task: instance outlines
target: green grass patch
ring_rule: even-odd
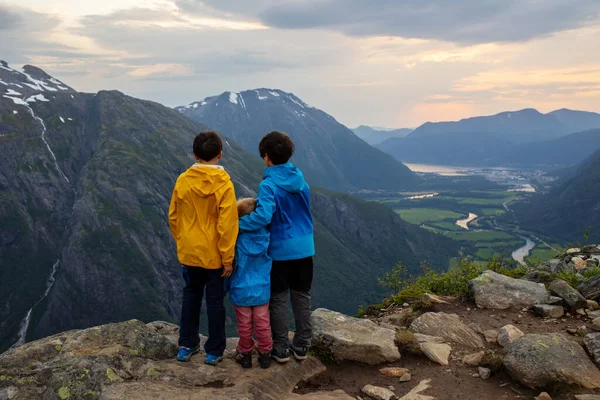
[[[504,232],[490,231],[464,231],[462,232],[449,232],[445,234],[447,236],[453,239],[460,241],[483,241],[487,242],[496,241],[505,241],[510,240],[515,238],[509,234]]]
[[[433,227],[443,231],[464,231],[464,229],[460,227],[455,223],[447,221],[443,221],[439,222],[436,222],[430,225]]]
[[[457,212],[439,209],[425,208],[410,208],[408,209],[397,209],[395,211],[401,218],[410,223],[419,225],[424,222],[439,221],[447,219],[457,219],[465,216],[462,214]]]
[[[496,253],[492,248],[480,248],[475,254],[475,256],[479,259],[483,260],[487,260],[493,257]]]
[[[504,209],[490,208],[482,208],[480,211],[480,213],[484,216],[497,216],[502,215],[506,212],[505,211]]]
[[[437,272],[422,265],[423,275],[417,277],[409,275],[407,269],[402,263],[398,263],[394,268],[380,279],[380,283],[395,293],[381,303],[385,307],[394,304],[402,304],[410,300],[419,299],[423,294],[428,293],[444,296],[456,296],[467,300],[473,296],[469,288],[469,281],[480,275],[484,270],[490,270],[519,279],[528,272],[525,268],[511,262],[507,263],[502,259],[495,257],[487,262],[480,263],[467,259],[461,259],[456,266],[447,272]]]
[[[551,249],[544,247],[545,248],[541,248],[535,247],[530,254],[530,257],[536,257],[536,259],[540,262],[544,262],[549,260],[556,256],[558,253]]]

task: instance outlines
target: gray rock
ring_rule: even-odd
[[[431,396],[420,394],[423,392],[431,388],[431,379],[427,379],[419,382],[419,384],[415,387],[408,393],[404,396],[398,400],[435,400],[435,398]]]
[[[586,260],[585,260],[581,257],[573,257],[571,260],[571,261],[574,265],[576,271],[577,270],[578,271],[587,266]]]
[[[496,330],[490,329],[492,330],[488,330],[484,331],[484,336],[487,342],[490,343],[497,343],[498,339],[499,332]]]
[[[423,354],[427,356],[430,360],[435,362],[441,365],[449,365],[449,358],[452,348],[448,344],[428,343],[420,343],[420,349]]]
[[[513,325],[506,325],[499,330],[498,341],[501,347],[505,347],[516,340],[525,335],[524,333]]]
[[[566,254],[573,254],[581,252],[581,249],[579,248],[571,248],[567,250]]]
[[[580,395],[575,395],[575,400],[600,400],[600,395],[587,394],[584,394]]]
[[[133,320],[125,322],[100,326],[78,331],[70,331],[32,342],[4,353],[0,358],[0,377],[9,379],[0,379],[0,397],[5,388],[14,386],[19,388],[18,398],[29,399],[77,399],[90,398],[138,400],[156,398],[179,400],[195,398],[260,400],[265,398],[282,399],[291,396],[295,385],[299,382],[324,371],[325,367],[312,356],[302,363],[291,363],[285,366],[276,365],[268,370],[254,369],[241,374],[234,360],[226,358],[218,369],[204,365],[202,355],[194,356],[189,363],[178,363],[173,360],[179,348],[157,330],[165,329],[169,333],[172,327],[158,323],[146,325],[140,321]],[[260,394],[255,390],[260,386]]]
[[[587,299],[592,300],[596,300],[600,299],[600,275],[587,279],[585,282],[578,286],[580,293]]]
[[[413,332],[440,337],[449,342],[457,343],[466,346],[477,348],[483,348],[483,342],[479,336],[470,328],[460,321],[459,317],[455,314],[448,314],[441,312],[436,313],[428,312],[413,321],[410,328]]]
[[[554,280],[549,286],[549,290],[555,295],[563,299],[565,307],[571,311],[586,307],[587,303],[586,299],[580,294],[578,290],[573,288],[566,282],[562,280]]]
[[[538,283],[545,283],[549,282],[553,279],[553,275],[551,272],[542,270],[535,270],[537,271],[532,271],[523,276],[521,279],[530,281]]]
[[[426,342],[435,343],[443,343],[445,342],[444,338],[436,336],[427,335],[418,333],[415,333],[414,336],[417,341],[417,342],[422,343]]]
[[[536,314],[542,317],[557,318],[564,316],[565,312],[564,308],[562,306],[548,305],[544,304],[542,305],[534,305],[533,310]]]
[[[584,344],[588,352],[596,364],[600,365],[600,333],[596,332],[597,333],[591,333],[584,337]]]
[[[479,377],[484,380],[488,380],[491,375],[491,370],[487,368],[481,367],[479,367],[478,370]]]
[[[362,389],[362,393],[374,399],[379,400],[391,400],[397,398],[394,392],[386,388],[376,386],[372,385],[365,385]]]
[[[291,394],[281,400],[357,400],[352,397],[342,390],[336,390],[334,391],[325,392],[323,391],[315,392],[302,395],[296,394]]]
[[[463,364],[474,367],[479,366],[485,354],[484,350],[479,352],[463,356],[463,361],[462,359]]]
[[[350,317],[340,313],[321,308],[312,312],[313,332],[313,347],[329,351],[335,359],[356,361],[374,365],[379,363],[396,361],[400,359],[400,354],[395,343],[395,331],[381,327],[369,320]]]
[[[406,382],[411,381],[412,378],[410,373],[407,373],[400,377],[399,382]]]
[[[545,304],[549,299],[549,294],[543,286],[537,283],[524,280],[511,278],[491,271],[486,271],[478,277],[469,282],[470,287],[473,292],[478,307],[483,308],[499,309],[531,307],[535,304]]]
[[[556,383],[561,383],[578,385],[588,388],[600,388],[600,370],[596,368],[580,345],[559,334],[547,334],[543,335],[529,334],[515,341],[506,348],[506,354],[503,361],[506,370],[513,378],[525,386],[532,388],[545,386]]]
[[[600,317],[593,319],[591,325],[592,330],[599,332],[600,332]]]

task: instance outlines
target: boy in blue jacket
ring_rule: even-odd
[[[235,268],[229,282],[229,297],[235,308],[239,339],[236,357],[236,361],[244,368],[252,368],[252,352],[256,346],[253,337],[253,327],[258,341],[258,357],[261,368],[270,368],[270,354],[273,343],[271,336],[271,330],[269,312],[271,259],[267,254],[269,243],[269,231],[264,227],[253,231],[241,231],[237,238],[235,253]],[[238,199],[237,206],[239,216],[248,215],[256,209],[256,198]]]
[[[271,356],[280,363],[288,362],[290,351],[298,361],[306,359],[312,336],[311,311],[311,298],[310,293],[313,276],[313,257],[315,253],[312,217],[310,211],[310,189],[300,170],[288,162],[294,152],[294,144],[289,136],[281,132],[273,131],[263,137],[259,145],[259,152],[267,167],[262,181],[259,187],[256,210],[249,215],[241,217],[239,225],[240,232],[254,231],[268,227],[270,232],[270,243],[268,254],[273,260],[271,274],[270,322],[274,342]],[[288,291],[290,295],[295,322],[296,330],[292,344],[288,338],[288,316],[287,307]]]

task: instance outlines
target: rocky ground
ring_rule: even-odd
[[[201,354],[188,363],[175,362],[177,326],[162,322],[146,324],[136,320],[67,332],[26,344],[0,355],[0,399],[242,399],[421,400],[444,399],[531,399],[600,400],[600,307],[596,301],[600,298],[600,276],[584,279],[577,289],[562,280],[540,283],[534,281],[553,269],[571,269],[584,277],[584,270],[595,266],[595,255],[600,256],[600,246],[578,251],[543,265],[523,279],[513,279],[487,270],[469,283],[473,301],[466,301],[427,294],[410,304],[396,305],[360,319],[321,308],[313,312],[314,338],[313,355],[301,363],[294,361],[265,370],[258,368],[243,371],[232,359],[237,340],[229,339],[226,360],[217,367],[203,366]]]

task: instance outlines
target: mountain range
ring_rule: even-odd
[[[351,130],[356,134],[356,135],[368,143],[372,145],[376,145],[382,142],[387,139],[396,137],[397,138],[401,138],[406,136],[414,130],[409,128],[392,129],[388,129],[372,127],[364,125],[361,125]]]
[[[491,116],[470,118],[455,122],[426,123],[416,129],[405,138],[390,138],[376,146],[382,150],[405,162],[471,166],[556,166],[577,164],[582,161],[600,146],[600,136],[590,133],[595,129],[600,129],[600,114],[562,109],[546,114],[542,114],[532,108],[514,112],[506,112]],[[564,151],[564,143],[575,143],[584,136],[586,146],[569,157],[553,157],[553,155]]]
[[[419,182],[419,178],[407,167],[389,155],[370,146],[330,115],[307,104],[293,94],[278,90],[264,88],[236,93],[228,92],[180,107],[176,108],[180,113],[215,129],[241,144],[243,148],[253,154],[257,154],[257,147],[261,137],[272,130],[280,130],[290,135],[298,146],[292,161],[302,169],[309,183],[333,190],[354,191],[361,189],[382,190],[404,190],[412,188]]]
[[[182,282],[174,244],[167,224],[167,209],[176,177],[193,163],[192,142],[195,135],[207,127],[157,103],[133,98],[116,91],[103,91],[93,94],[81,93],[33,66],[18,70],[0,62],[0,252],[0,353],[12,344],[66,330],[134,318],[146,321],[160,319],[174,322],[178,320]],[[414,272],[423,261],[438,269],[445,269],[449,258],[457,254],[455,242],[404,222],[386,206],[314,187],[312,199],[317,252],[313,304],[351,313],[360,305],[378,301],[385,292],[376,280],[401,260]],[[214,108],[216,122],[239,118],[240,112],[226,108],[240,107],[243,101],[251,114],[254,106],[277,122],[271,129],[293,130],[296,117],[302,119],[313,140],[306,142],[299,131],[294,131],[299,155],[306,154],[306,161],[330,151],[336,153],[322,163],[324,171],[344,180],[343,188],[372,188],[375,177],[364,169],[374,161],[364,159],[365,155],[383,160],[376,170],[386,178],[414,179],[404,166],[339,127],[334,119],[287,96],[290,110],[281,111],[283,92],[273,91],[273,113],[261,103],[267,95],[259,91],[254,102],[244,94],[234,104],[232,93],[224,97],[228,107]],[[254,196],[265,167],[256,154],[256,139],[244,141],[253,154],[249,154],[230,135],[225,142],[223,165],[232,177],[238,196]],[[357,168],[347,166],[338,158],[349,151]],[[325,135],[320,124],[339,131]],[[261,135],[271,127],[252,125]],[[313,135],[322,131],[322,149]],[[308,174],[316,181],[315,170]],[[393,170],[383,174],[387,165]],[[224,125],[209,127],[222,129]],[[343,139],[350,137],[346,146]]]

